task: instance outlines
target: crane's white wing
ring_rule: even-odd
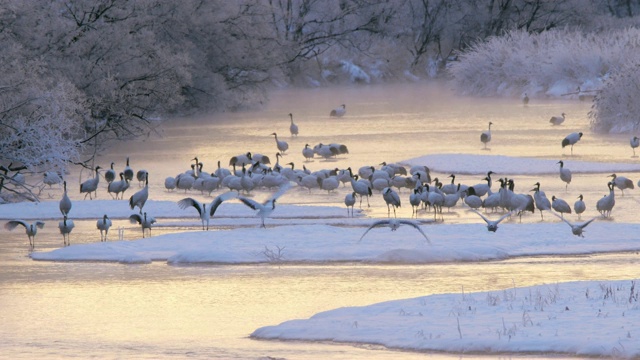
[[[496,225],[500,223],[503,220],[508,217],[509,217],[515,213],[518,213],[516,212],[521,211],[520,208],[513,211],[511,211],[507,213],[502,216],[497,220],[496,221]]]
[[[191,206],[193,206],[197,210],[201,217],[203,212],[203,208],[201,203],[194,199],[189,197],[190,198],[185,198],[179,201],[178,200],[178,205],[181,209],[185,209]]]
[[[264,204],[277,199],[285,193],[291,188],[291,184],[290,183],[286,183],[279,188],[277,192],[274,193]]]
[[[580,225],[578,225],[582,228],[584,228],[592,222],[597,219],[603,217],[601,216],[596,216],[591,219]]]
[[[413,227],[419,231],[423,236],[429,244],[431,244],[430,240],[420,227],[419,225],[411,221],[407,220],[399,220],[397,221],[401,224],[405,224]]]
[[[43,229],[45,224],[44,222],[40,221],[36,221],[35,224],[39,229]],[[69,221],[71,221],[70,219]]]
[[[487,218],[482,214],[478,211],[474,209],[469,207],[469,210],[475,213],[479,216],[488,224],[490,223],[490,220]]]
[[[224,201],[237,197],[237,196],[236,192],[232,191],[231,191],[224,193],[217,196],[212,202],[209,210],[210,216],[213,216],[217,209],[222,203]]]
[[[560,219],[571,227],[573,227],[573,224],[572,224],[561,216],[559,215],[555,212],[551,210],[549,210],[549,212]]]
[[[251,199],[243,197],[238,197],[239,200],[246,205],[251,208],[255,210],[259,210],[264,207],[263,206],[263,205]]]
[[[363,239],[366,234],[372,229],[376,227],[383,226],[388,226],[390,222],[388,221],[390,220],[379,220],[370,225],[358,241],[359,242]]]
[[[29,225],[25,222],[21,220],[13,220],[8,222],[7,222],[4,226],[6,230],[11,231],[17,227],[18,225],[22,225],[23,226],[27,229]]]
[[[129,219],[132,224],[139,223],[137,224],[141,224],[143,220],[141,216],[138,214],[134,214],[130,215]]]

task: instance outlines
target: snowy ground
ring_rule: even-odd
[[[464,224],[435,223],[425,220],[416,222],[429,238],[428,243],[416,229],[405,224],[393,233],[386,227],[374,227],[360,240],[367,227],[379,219],[364,218],[356,209],[356,219],[347,218],[345,207],[280,205],[266,221],[267,229],[259,228],[260,220],[252,210],[233,199],[221,204],[210,226],[232,227],[225,230],[207,231],[191,230],[136,240],[84,243],[49,251],[35,251],[30,255],[34,260],[53,261],[108,261],[124,263],[145,263],[163,261],[170,265],[200,263],[215,264],[311,262],[432,263],[439,262],[497,260],[521,256],[586,254],[603,252],[640,251],[640,243],[637,239],[640,224],[615,223],[610,220],[597,219],[586,228],[584,238],[574,236],[568,225],[550,216],[553,220],[537,223],[520,223],[516,217],[501,222],[497,233],[488,232],[484,223]],[[640,357],[640,306],[637,279],[620,281],[563,283],[479,293],[442,294],[352,308],[342,308],[318,314],[306,320],[295,320],[258,329],[250,336],[263,339],[328,341],[378,344],[394,348],[425,351],[430,350],[458,352],[556,352],[587,356]],[[60,217],[57,200],[36,204],[28,203],[0,205],[0,219],[44,220],[56,225]],[[125,221],[132,212],[125,201],[95,200],[74,202],[72,213],[74,219],[96,219],[107,213],[115,222]],[[180,210],[175,202],[149,200],[144,209],[160,220],[156,226],[200,226],[195,211]],[[408,162],[437,164],[437,157]],[[513,161],[506,161],[506,172],[517,172]],[[540,160],[537,170],[554,165]],[[520,166],[524,169],[534,167],[530,161]],[[583,171],[589,171],[591,165],[586,164]],[[491,219],[501,215],[488,214]]]

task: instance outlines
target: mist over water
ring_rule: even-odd
[[[613,254],[592,256],[523,258],[496,262],[425,265],[319,264],[308,265],[170,266],[162,262],[144,265],[33,262],[28,257],[23,232],[3,232],[0,244],[0,301],[3,311],[3,325],[0,331],[0,353],[11,358],[58,357],[133,358],[183,358],[256,359],[268,356],[297,359],[332,359],[451,358],[460,356],[400,353],[374,347],[258,341],[246,337],[257,328],[343,306],[367,305],[376,302],[441,293],[469,292],[574,280],[621,279],[637,276],[638,254]],[[150,198],[156,200],[180,200],[185,192],[165,192],[164,178],[189,170],[190,160],[197,156],[208,173],[215,170],[218,161],[226,168],[230,157],[249,152],[268,155],[275,164],[276,147],[272,132],[289,143],[289,150],[279,164],[294,163],[296,168],[304,166],[313,171],[326,168],[357,169],[361,166],[401,161],[429,154],[453,153],[563,159],[569,168],[572,161],[622,162],[635,163],[626,135],[602,135],[589,132],[588,102],[532,99],[526,108],[518,99],[469,98],[457,96],[443,84],[402,84],[324,89],[285,89],[274,92],[264,110],[169,120],[159,128],[163,137],[151,137],[143,141],[116,144],[96,161],[105,169],[113,160],[116,169],[123,169],[128,156],[134,171],[143,168],[150,172]],[[568,191],[557,175],[514,176],[517,191],[527,192],[536,181],[542,182],[549,198],[554,193],[572,203],[581,192],[590,207],[589,216],[595,215],[594,201],[606,193],[607,172],[600,174],[575,174]],[[293,189],[280,199],[285,203],[316,204],[343,206],[344,195],[352,190],[341,187],[333,195],[319,190]],[[350,153],[331,160],[304,161],[301,151],[305,144],[313,146],[321,142],[346,144]],[[636,222],[637,197],[633,190],[617,198],[613,222]],[[77,221],[71,242],[92,242],[99,238],[94,220]],[[39,250],[58,248],[62,242],[53,220],[38,234]],[[477,222],[479,218],[459,208],[445,215],[444,223]],[[387,217],[387,211],[379,193],[374,193],[366,216]],[[559,145],[563,137],[574,131],[584,131],[583,139],[574,147],[574,155]],[[479,138],[489,121],[493,122],[490,150],[484,150]],[[399,209],[398,217],[411,217],[407,189],[400,191],[405,206]],[[329,111],[344,103],[348,113],[342,118],[329,118]],[[567,113],[565,124],[553,127],[548,122],[550,116]],[[289,112],[300,129],[299,137],[289,136]],[[137,226],[125,227],[126,239],[139,238]],[[159,228],[153,234],[193,230],[185,227]],[[482,176],[464,175],[459,180],[470,185],[479,182]],[[269,197],[269,191],[255,190],[253,196],[257,201]],[[538,212],[524,217],[523,222],[540,222]],[[53,201],[59,199],[60,189],[46,190]],[[72,200],[79,201],[84,197],[74,190],[69,192]],[[102,181],[99,199],[109,198]],[[432,173],[446,183],[448,174]],[[134,182],[125,199],[139,188]],[[74,183],[80,173],[74,171],[69,177]],[[186,196],[206,199],[193,191]],[[637,174],[621,174],[638,181]],[[425,220],[433,215],[421,213]]]

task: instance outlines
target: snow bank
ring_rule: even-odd
[[[379,344],[392,348],[425,351],[443,351],[460,353],[477,352],[509,352],[564,353],[580,356],[603,356],[619,358],[636,358],[640,356],[640,309],[638,280],[605,282],[579,282],[543,285],[525,288],[514,288],[501,291],[434,295],[411,299],[385,302],[363,307],[341,308],[317,314],[308,319],[287,321],[279,325],[260,328],[250,335],[254,338]]]
[[[518,175],[547,174],[556,174],[559,168],[556,160],[541,159],[535,158],[512,157],[500,155],[442,154],[433,154],[402,161],[401,163],[409,166],[420,165],[427,165],[431,171],[444,173],[467,174],[471,175],[478,174],[485,174],[488,169],[499,174]],[[575,161],[565,161],[565,166],[571,169],[572,173],[603,173],[640,171],[640,165],[625,163],[606,163]]]
[[[321,224],[272,226],[265,229],[259,227],[259,222],[254,219],[253,224],[235,229],[216,231],[192,231],[160,235],[138,240],[80,244],[54,250],[31,253],[34,260],[67,261],[87,261],[140,262],[165,261],[171,264],[196,263],[228,263],[338,262],[405,263],[420,264],[459,261],[476,261],[497,260],[520,256],[584,254],[621,251],[640,251],[640,245],[636,235],[640,229],[640,224],[621,224],[602,221],[595,221],[586,228],[585,238],[574,237],[566,223],[558,222],[524,224],[503,222],[496,233],[488,232],[484,224],[434,224],[427,221],[420,226],[430,239],[431,244],[427,243],[420,233],[410,226],[402,226],[396,231],[390,231],[388,227],[375,227],[360,241],[366,229],[375,220],[363,219],[349,227],[322,224],[322,219],[315,222]],[[611,237],[611,233],[616,233],[615,239]]]

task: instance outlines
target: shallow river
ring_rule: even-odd
[[[326,264],[301,265],[170,266],[164,263],[141,265],[36,262],[29,259],[24,232],[8,232],[2,229],[0,247],[0,358],[140,358],[253,359],[268,358],[307,359],[367,359],[480,358],[477,354],[416,354],[367,346],[251,340],[247,336],[257,328],[343,306],[355,306],[438,293],[456,293],[491,290],[564,281],[638,278],[640,257],[637,253],[619,253],[574,257],[547,257],[521,258],[493,262],[426,265]],[[516,99],[493,100],[455,97],[443,86],[414,84],[303,90],[276,91],[264,111],[216,115],[211,117],[172,120],[160,128],[161,137],[151,137],[142,142],[119,144],[98,158],[98,164],[106,168],[112,160],[120,170],[129,155],[132,168],[149,170],[151,199],[178,200],[185,195],[165,192],[164,178],[188,170],[190,161],[196,155],[205,165],[204,171],[213,171],[219,159],[225,166],[231,156],[249,152],[268,154],[275,163],[275,143],[272,132],[289,142],[290,150],[281,162],[312,169],[353,167],[400,161],[428,154],[443,153],[525,156],[571,161],[634,162],[627,135],[597,135],[588,131],[588,105],[575,100],[533,101],[526,108]],[[592,203],[606,192],[607,171],[600,174],[575,175],[567,193],[557,175],[513,176],[525,188],[539,180],[544,183],[547,194],[557,193],[572,203],[580,192]],[[305,162],[300,152],[304,145],[321,143],[345,143],[350,153],[335,160]],[[342,188],[334,194],[293,189],[281,202],[340,205],[348,189]],[[637,222],[637,196],[633,190],[618,198],[613,222]],[[92,242],[99,238],[94,221],[77,221],[71,242]],[[63,245],[56,227],[50,224],[38,233],[38,250],[48,250]],[[574,130],[586,133],[574,149],[574,156],[560,146],[561,138]],[[367,216],[386,217],[386,207],[378,194],[374,194],[371,209],[364,209]],[[476,216],[459,210],[447,215],[443,224],[476,221]],[[491,150],[484,150],[478,136],[493,121]],[[347,104],[347,115],[340,119],[329,119],[329,110],[343,103]],[[567,121],[562,126],[551,127],[547,119],[562,112],[567,113]],[[301,129],[298,139],[289,137],[289,112]],[[59,199],[61,191],[55,188],[42,193],[43,199]],[[125,229],[127,240],[140,237],[133,225]],[[154,229],[154,235],[186,229],[162,227]],[[69,175],[70,183],[90,175],[76,171]],[[459,180],[472,184],[480,181],[479,177],[466,175]],[[399,216],[411,217],[411,208],[401,207]],[[541,221],[537,215],[524,216],[523,222]],[[254,196],[262,200],[269,193],[259,190]],[[71,191],[72,200],[81,202],[82,196]],[[99,198],[108,198],[103,182]],[[637,181],[637,174],[622,174]],[[449,174],[434,174],[442,179]]]

